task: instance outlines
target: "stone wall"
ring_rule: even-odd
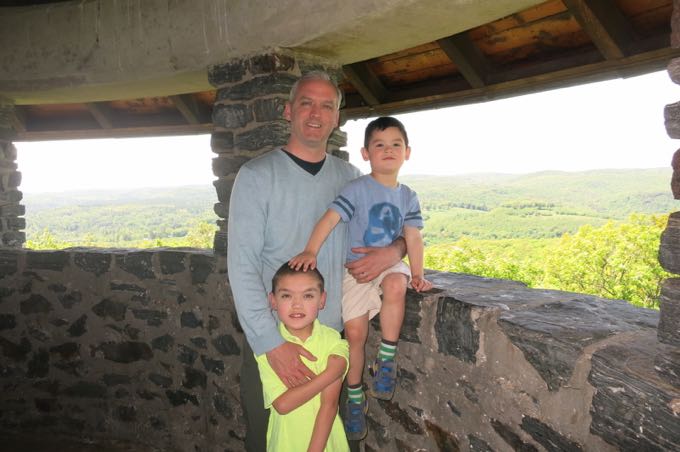
[[[140,251],[79,249],[46,252],[2,249],[0,259],[0,434],[63,435],[97,441],[120,439],[139,444],[139,450],[242,451],[243,429],[238,395],[238,363],[242,338],[227,291],[224,259],[202,251],[161,249]],[[399,351],[399,384],[394,400],[386,402],[371,400],[365,450],[372,451],[648,450],[680,450],[680,372],[677,348],[656,341],[657,313],[617,301],[564,292],[528,289],[520,283],[461,275],[430,272],[437,289],[423,295],[410,292]],[[369,340],[368,356],[374,353],[380,336],[374,329]]]
[[[21,247],[25,240],[24,230],[26,225],[24,217],[25,207],[20,204],[22,193],[18,190],[21,180],[21,174],[18,170],[16,149],[11,140],[14,133],[12,127],[13,105],[0,98],[0,247]]]

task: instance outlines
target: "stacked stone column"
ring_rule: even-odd
[[[211,146],[217,157],[213,159],[213,172],[217,179],[214,183],[218,199],[214,209],[220,219],[217,223],[219,228],[214,241],[214,252],[219,255],[225,255],[227,247],[227,219],[231,189],[238,170],[245,162],[287,142],[289,134],[289,125],[282,115],[291,87],[301,74],[314,70],[325,70],[335,78],[340,72],[329,64],[296,55],[279,52],[239,59],[209,69],[209,81],[217,90],[213,114],[214,131],[212,135]],[[329,152],[346,157],[346,153],[338,149],[346,144],[346,135],[337,129],[329,140]]]
[[[11,104],[0,100],[0,247],[21,248],[25,240],[25,221],[23,217],[26,208],[20,204],[23,195],[18,189],[21,179],[21,175],[16,164],[17,152],[12,142],[13,132],[10,119],[14,108]]]

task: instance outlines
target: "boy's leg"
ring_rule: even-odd
[[[345,322],[344,327],[344,333],[349,345],[349,369],[346,377],[347,395],[347,402],[344,406],[344,421],[347,437],[350,442],[363,439],[367,433],[367,429],[365,417],[367,406],[363,389],[362,377],[365,360],[365,345],[368,333],[368,312],[361,316]]]
[[[247,340],[244,339],[243,343],[242,362],[240,374],[240,389],[241,403],[244,413],[246,424],[245,450],[249,452],[258,452],[266,450],[266,438],[269,414],[269,410],[264,408],[263,393],[262,385],[256,360]]]
[[[373,397],[387,400],[391,399],[396,385],[396,378],[397,368],[394,361],[397,345],[405,311],[405,297],[408,278],[404,273],[390,273],[384,277],[381,283],[383,294],[383,300],[380,312],[380,323],[382,334],[381,342],[377,357],[371,368],[372,381],[369,387],[369,391]]]

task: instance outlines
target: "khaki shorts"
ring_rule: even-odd
[[[384,271],[372,281],[362,284],[357,282],[345,268],[343,283],[342,314],[343,323],[368,313],[370,319],[379,313],[382,302],[381,298],[382,292],[381,284],[383,280],[388,274],[395,273],[401,273],[407,276],[407,284],[410,283],[411,277],[410,267],[402,261]]]

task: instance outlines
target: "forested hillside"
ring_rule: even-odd
[[[426,224],[423,234],[426,241],[426,267],[438,270],[468,273],[523,281],[532,287],[554,288],[625,299],[647,307],[656,307],[660,281],[667,276],[657,263],[658,243],[668,213],[679,208],[669,189],[671,169],[647,169],[643,170],[604,170],[575,173],[546,172],[523,175],[487,174],[443,177],[421,176],[402,177],[401,181],[418,192]],[[217,218],[213,212],[216,196],[213,186],[202,186],[26,195],[27,247],[39,249],[75,246],[130,247],[183,246],[211,247]]]

